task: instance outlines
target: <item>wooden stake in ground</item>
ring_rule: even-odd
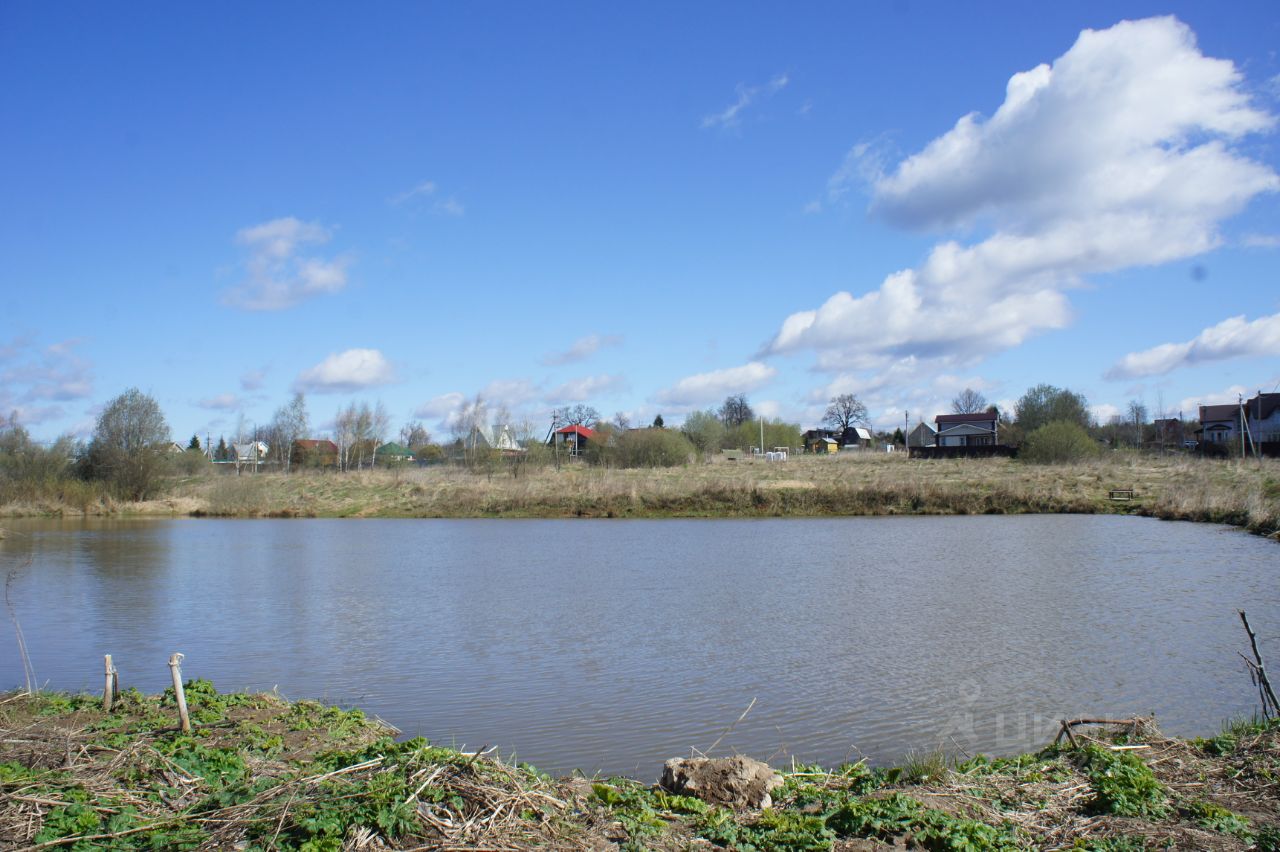
[[[1255,662],[1244,658],[1246,663],[1250,668],[1250,672],[1259,690],[1264,718],[1271,718],[1275,716],[1280,716],[1280,705],[1273,690],[1265,669],[1264,663],[1257,645],[1256,636],[1247,619],[1246,612],[1241,609],[1238,613],[1250,640]]]
[[[181,730],[185,733],[191,733],[191,726],[182,681],[180,664],[185,655],[178,653],[174,653],[169,660],[174,690],[180,717]]]
[[[111,654],[104,655],[105,667],[105,680],[103,700],[103,709],[104,713],[110,713],[114,699],[118,696],[118,690],[117,673],[113,663]]]

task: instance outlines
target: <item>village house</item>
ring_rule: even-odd
[[[1246,402],[1246,416],[1250,434],[1256,443],[1280,443],[1280,393],[1260,393]]]
[[[571,457],[579,457],[589,443],[596,438],[596,432],[584,426],[575,424],[563,427],[552,432],[548,439],[547,444],[557,450],[565,449]]]
[[[948,447],[994,446],[998,443],[998,413],[991,411],[974,413],[937,415],[935,418],[936,430],[935,446]]]
[[[497,450],[505,454],[523,453],[526,449],[521,446],[516,437],[515,429],[511,425],[498,424],[473,426],[469,435],[466,439],[467,450],[479,450],[490,449]]]
[[[1240,435],[1240,406],[1236,404],[1225,404],[1221,405],[1203,405],[1199,407],[1200,428],[1196,430],[1200,441],[1206,444],[1224,444],[1238,442]]]
[[[936,439],[937,431],[926,422],[919,422],[917,426],[908,433],[906,437],[906,443],[908,448],[915,447],[932,447],[936,446]]]
[[[325,439],[300,439],[294,441],[291,452],[291,464],[300,467],[316,467],[325,468],[338,466],[339,449],[333,441]]]
[[[255,468],[267,462],[269,449],[268,445],[262,441],[252,441],[243,443],[234,443],[231,448],[231,461],[235,463],[238,469],[243,466],[250,465]]]
[[[870,446],[872,439],[871,431],[863,427],[850,426],[844,429],[810,429],[803,433],[802,441],[805,452],[819,454],[834,453],[842,449],[864,448]]]
[[[412,451],[395,441],[379,445],[375,453],[375,460],[380,463],[406,463],[415,461]]]

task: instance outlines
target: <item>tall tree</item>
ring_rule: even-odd
[[[379,447],[386,442],[387,433],[390,428],[390,417],[383,403],[379,400],[374,407],[371,413],[370,420],[371,468],[376,464],[376,454]]]
[[[339,469],[344,471],[349,469],[351,451],[356,439],[358,413],[354,402],[344,408],[340,408],[335,417],[333,437],[338,449],[338,457]]]
[[[559,429],[566,426],[579,425],[589,428],[594,428],[601,419],[599,412],[591,405],[578,404],[552,410],[552,429]]]
[[[695,411],[686,416],[681,430],[702,455],[705,458],[720,451],[723,442],[726,434],[726,429],[723,423],[712,410],[705,411]]]
[[[88,464],[93,475],[110,483],[120,495],[132,500],[143,500],[154,491],[162,474],[170,440],[169,427],[156,401],[136,388],[131,388],[109,402],[100,415],[88,451]]]
[[[864,424],[868,422],[868,411],[866,405],[858,399],[855,395],[846,393],[832,398],[823,418],[823,423],[833,430],[837,430],[842,433],[857,424]]]
[[[1143,442],[1143,431],[1148,419],[1148,411],[1146,405],[1138,400],[1131,400],[1127,407],[1127,419],[1132,435],[1132,442],[1135,447],[1141,447]]]
[[[399,435],[401,442],[410,452],[414,452],[430,443],[430,435],[427,429],[418,421],[411,421],[401,428]]]
[[[1018,401],[1015,411],[1017,425],[1024,436],[1051,422],[1062,421],[1073,423],[1087,429],[1091,424],[1091,418],[1084,395],[1047,384],[1040,384],[1029,389]]]
[[[275,413],[271,426],[273,440],[271,450],[286,473],[290,472],[294,445],[296,441],[306,437],[308,430],[308,417],[304,394],[297,391],[289,403],[279,408]]]
[[[988,407],[988,403],[984,395],[974,389],[966,387],[952,401],[952,411],[956,414],[970,414],[982,412]]]
[[[731,429],[755,419],[755,413],[743,394],[730,395],[725,399],[718,412],[719,419],[727,428]]]
[[[202,448],[198,436],[193,434],[187,447],[188,450],[193,450],[200,451]]]
[[[653,428],[661,429],[664,428],[664,421],[660,413],[655,416],[652,424]]]

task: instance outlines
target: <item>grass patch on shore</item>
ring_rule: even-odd
[[[97,697],[50,694],[0,696],[0,845],[11,847],[136,850],[161,849],[331,850],[373,848],[552,848],[803,850],[894,849],[962,850],[1183,848],[1232,850],[1280,848],[1280,725],[1274,722],[1237,722],[1214,739],[1185,741],[1163,737],[1152,724],[1116,737],[1103,730],[1077,734],[1086,744],[1077,750],[1051,748],[1010,758],[975,757],[959,763],[932,754],[914,757],[901,767],[870,767],[860,761],[831,770],[795,764],[785,772],[770,809],[733,811],[629,779],[550,778],[527,766],[435,746],[420,737],[397,742],[391,730],[359,712],[265,695],[221,694],[204,680],[186,685],[196,728],[189,736],[176,730],[172,695],[146,696],[128,690],[108,715]]]

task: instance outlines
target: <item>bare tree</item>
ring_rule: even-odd
[[[386,442],[386,438],[390,425],[390,417],[382,401],[378,401],[372,411],[370,421],[371,461],[371,469],[376,463],[376,455],[378,448]]]
[[[952,411],[956,414],[969,414],[982,412],[987,409],[988,403],[984,395],[974,389],[966,387],[952,401]]]
[[[464,461],[469,462],[475,453],[478,437],[488,418],[488,408],[482,397],[478,394],[472,401],[464,400],[449,422],[450,434],[463,447]]]
[[[358,413],[355,404],[351,403],[345,408],[339,409],[334,422],[334,442],[338,445],[339,457],[339,469],[344,471],[349,469],[351,450],[356,439],[357,421]]]
[[[717,416],[726,427],[732,429],[755,419],[755,414],[743,393],[727,397],[717,412]]]
[[[865,404],[852,394],[842,394],[832,398],[823,418],[823,423],[827,425],[832,429],[844,432],[856,424],[864,424],[868,422],[868,411]]]
[[[599,412],[592,406],[581,404],[553,409],[552,414],[552,429],[558,429],[566,426],[579,425],[589,428],[595,427],[601,418]]]
[[[1148,412],[1145,404],[1138,400],[1131,400],[1127,407],[1127,421],[1132,430],[1133,443],[1134,447],[1141,447],[1143,442],[1143,430],[1148,418]]]
[[[625,412],[619,411],[614,414],[613,422],[619,432],[625,432],[632,428],[632,423],[630,418]]]
[[[271,448],[285,473],[290,473],[293,448],[296,441],[306,437],[308,429],[308,418],[304,394],[297,391],[290,402],[276,411],[271,424],[272,440]]]
[[[402,444],[411,451],[430,443],[430,435],[426,428],[418,421],[412,421],[401,428],[399,435]]]

